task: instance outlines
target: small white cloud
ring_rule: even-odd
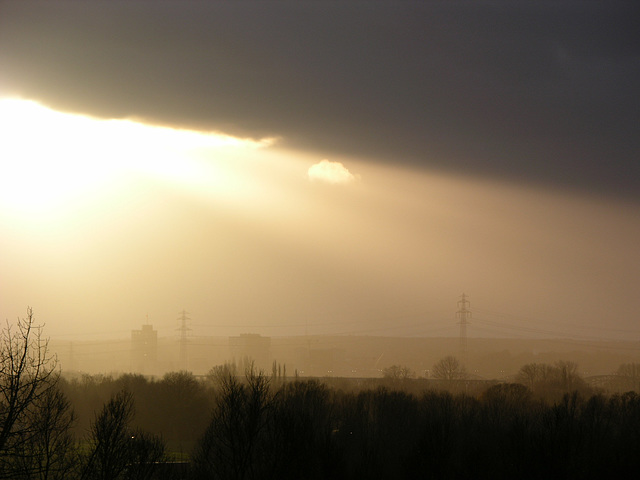
[[[325,159],[318,163],[311,166],[308,170],[308,178],[312,181],[322,181],[334,184],[348,184],[358,179],[358,177],[354,175],[340,162],[333,162]]]

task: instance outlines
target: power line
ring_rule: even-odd
[[[477,308],[474,308],[474,312],[488,315],[494,317],[501,317],[510,320],[524,321],[529,323],[542,324],[548,324],[550,323],[539,319],[531,317],[515,315],[496,311]],[[573,329],[589,330],[625,333],[640,334],[640,329],[632,329],[614,328],[609,326],[605,327],[593,326],[586,326],[585,324],[565,323],[563,322],[562,326]],[[558,323],[553,323],[554,328],[558,326]]]

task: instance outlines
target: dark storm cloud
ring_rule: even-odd
[[[282,135],[286,146],[328,154],[338,153],[400,163],[622,194],[637,199],[640,185],[639,155],[640,151],[640,35],[638,9],[633,2],[579,2],[137,2],[2,3],[0,19],[0,87],[6,94],[17,93],[54,107],[108,117],[134,116],[160,123],[221,130],[229,133],[257,137]]]

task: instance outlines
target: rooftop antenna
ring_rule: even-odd
[[[187,322],[191,319],[187,317],[190,314],[183,309],[180,313],[180,317],[177,318],[181,323],[177,330],[180,331],[180,365],[182,369],[187,370],[188,366],[187,345],[188,342],[187,337],[187,332],[192,329],[187,326]]]
[[[468,308],[470,304],[465,293],[461,294],[461,300],[457,301],[459,310],[455,313],[459,320],[460,330],[459,346],[461,359],[464,366],[467,360],[467,331],[468,319],[471,318],[471,313]]]

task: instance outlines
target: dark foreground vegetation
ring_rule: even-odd
[[[633,392],[611,395],[591,391],[567,362],[554,365],[527,365],[521,370],[520,383],[487,384],[473,391],[459,378],[444,379],[436,389],[417,389],[425,385],[409,378],[388,380],[387,386],[364,385],[357,388],[310,379],[286,379],[275,368],[270,376],[249,368],[240,376],[229,366],[215,368],[206,379],[197,379],[187,372],[171,373],[156,381],[139,376],[60,378],[30,315],[13,330],[8,327],[2,332],[0,367],[0,479],[316,479],[519,478],[614,478],[637,472],[640,465],[640,396]]]

